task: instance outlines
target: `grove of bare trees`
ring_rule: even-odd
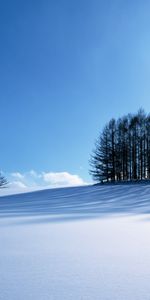
[[[94,180],[98,182],[130,181],[137,180],[150,179],[150,116],[145,113],[143,109],[140,109],[137,114],[129,114],[117,120],[111,119],[109,123],[105,125],[104,129],[97,140],[95,144],[95,148],[92,154],[90,162],[91,168],[90,172],[92,175]]]

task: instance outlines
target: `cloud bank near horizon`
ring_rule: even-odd
[[[88,183],[83,180],[79,175],[70,174],[69,172],[36,172],[35,170],[31,170],[28,172],[21,173],[19,172],[15,172],[8,174],[8,179],[9,183],[8,186],[9,190],[16,192],[22,192],[26,191],[42,189],[51,188],[58,188],[65,187],[78,186],[87,185]]]

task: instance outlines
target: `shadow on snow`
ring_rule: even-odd
[[[0,218],[12,220],[17,218],[19,223],[29,222],[27,223],[53,222],[72,221],[82,219],[80,220],[100,217],[104,217],[112,215],[117,215],[122,213],[127,214],[150,214],[150,185],[139,184],[135,185],[123,185],[100,185],[79,187],[55,189],[34,192],[22,194],[0,197]]]

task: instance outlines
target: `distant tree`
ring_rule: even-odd
[[[0,173],[0,188],[6,187],[8,183],[7,179],[3,176],[1,172]]]
[[[146,115],[143,109],[140,109],[137,114],[124,116],[116,121],[115,119],[111,119],[109,123],[105,126],[102,132],[97,140],[95,144],[95,148],[91,157],[90,163],[91,167],[90,174],[92,174],[94,180],[99,182],[110,181],[135,180],[150,179],[150,115]]]

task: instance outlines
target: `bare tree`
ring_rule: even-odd
[[[3,176],[1,172],[0,173],[0,188],[2,188],[6,187],[8,183],[7,179]]]

